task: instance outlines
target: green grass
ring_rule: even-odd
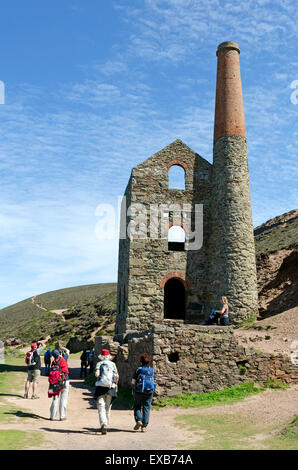
[[[38,447],[42,440],[42,436],[37,432],[28,432],[17,430],[0,430],[0,450],[23,450],[31,446]]]
[[[225,404],[228,403],[233,403],[253,394],[257,394],[268,388],[286,388],[289,386],[278,381],[269,381],[262,385],[249,382],[246,382],[240,385],[225,389],[211,392],[198,394],[192,393],[178,395],[171,397],[164,397],[159,399],[154,405],[154,407],[158,408],[166,406],[177,406],[185,408],[196,407],[206,407]]]
[[[298,413],[294,418],[292,422],[283,430],[281,434],[282,438],[289,439],[296,439],[298,440]],[[298,441],[297,442],[298,445]]]
[[[25,383],[25,377],[26,367],[24,363],[24,355],[17,350],[9,355],[5,354],[5,363],[0,364],[0,422],[12,422],[14,417],[17,416],[18,411],[22,413],[22,410],[11,405],[7,400],[11,395],[16,395],[15,390],[23,387]]]
[[[254,317],[250,317],[245,320],[238,324],[237,323],[237,328],[249,328],[253,326],[256,322],[256,318]]]
[[[46,309],[60,309],[67,308],[81,302],[87,301],[89,299],[97,297],[101,297],[114,308],[115,306],[116,283],[105,283],[101,284],[95,284],[72,287],[49,292],[36,296],[36,302],[43,305]]]
[[[294,217],[286,222],[284,222],[284,217],[286,214],[276,217],[273,224],[271,226],[267,226],[263,224],[254,230],[255,240],[256,254],[267,253],[274,252],[290,246],[297,245],[298,217]],[[295,211],[292,211],[287,213],[290,214]]]
[[[249,414],[231,414],[225,413],[222,414],[186,415],[177,417],[175,421],[178,427],[191,431],[194,437],[194,441],[188,448],[198,450],[244,450],[248,449],[269,450],[298,450],[298,415],[295,416],[294,420],[281,431],[279,430],[279,426],[272,423],[265,425],[261,415],[252,416]]]
[[[17,350],[12,351],[6,349],[5,362],[0,365],[0,421],[2,425],[9,424],[22,424],[25,420],[34,416],[27,410],[11,405],[8,400],[10,396],[22,396],[26,378],[26,373],[27,369],[24,363],[24,354]],[[41,434],[37,432],[9,429],[0,429],[0,450],[21,450],[33,445],[37,446],[42,442],[43,438]],[[15,390],[23,390],[17,394]]]

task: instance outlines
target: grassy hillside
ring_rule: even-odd
[[[256,251],[256,255],[272,253],[283,249],[296,246],[298,247],[298,210],[293,210],[270,220],[258,227],[254,231]]]
[[[115,298],[116,287],[116,283],[105,283],[101,284],[96,284],[86,285],[62,289],[56,290],[36,296],[36,302],[49,310],[54,309],[60,309],[69,308],[79,302],[83,302],[89,299],[98,297],[102,298],[107,305],[115,308],[116,296]]]
[[[103,332],[112,334],[109,325],[114,322],[116,303],[116,284],[111,283],[107,284],[99,284],[80,286],[58,290],[39,295],[34,298],[30,298],[18,303],[0,310],[0,322],[1,340],[5,340],[11,337],[15,337],[25,342],[43,338],[50,335],[52,341],[59,340],[66,342],[72,337],[75,336],[80,339],[88,339],[94,330],[103,326]],[[69,309],[61,316],[51,311],[59,309]]]

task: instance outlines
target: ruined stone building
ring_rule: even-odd
[[[239,48],[235,42],[225,42],[220,45],[217,52],[218,61],[214,135],[214,159],[212,165],[180,140],[174,142],[134,168],[126,189],[123,207],[122,232],[119,248],[117,323],[116,334],[123,334],[128,330],[141,330],[150,328],[157,319],[181,319],[188,323],[202,323],[212,307],[219,308],[221,295],[229,299],[231,322],[236,323],[257,315],[257,288],[255,254],[251,208],[244,118],[239,61]],[[169,187],[169,173],[174,166],[180,166],[185,174],[185,189],[173,189]],[[185,242],[170,242],[171,228],[176,225],[185,233]],[[128,229],[133,227],[139,222],[137,229],[144,228],[131,236]],[[136,211],[138,203],[142,212],[146,211],[146,220]],[[188,236],[191,231],[196,240],[192,244]],[[203,237],[201,246],[197,246],[201,233]]]
[[[219,308],[221,295],[228,298],[232,325],[257,316],[258,307],[255,252],[251,209],[246,141],[238,46],[236,42],[223,42],[217,48],[217,76],[214,133],[213,165],[178,139],[132,169],[122,205],[118,271],[117,310],[114,342],[107,337],[99,337],[96,341],[97,352],[103,347],[110,348],[120,373],[120,384],[127,385],[138,360],[138,355],[145,351],[151,353],[157,374],[157,393],[167,395],[191,391],[208,391],[230,386],[245,380],[265,380],[276,376],[276,369],[290,382],[298,378],[287,358],[282,364],[268,356],[258,356],[252,351],[238,345],[233,336],[233,327],[203,326],[212,307]],[[169,186],[169,173],[177,166],[184,174],[184,188],[175,189]],[[248,364],[250,368],[246,377],[240,377],[239,364],[243,367]],[[172,237],[173,230],[180,234],[180,238]]]

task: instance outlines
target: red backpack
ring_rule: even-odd
[[[65,386],[65,383],[66,379],[64,374],[62,371],[60,364],[60,358],[59,361],[53,363],[50,371],[48,379],[49,383],[48,397],[53,397],[51,396],[59,395],[60,392],[64,390]]]
[[[26,353],[25,361],[27,366],[32,366],[36,365],[36,363],[35,359],[34,354],[36,350],[31,350]]]

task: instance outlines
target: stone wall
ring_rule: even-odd
[[[131,193],[132,179],[130,178],[126,188],[124,196],[121,203],[119,248],[118,259],[118,270],[117,293],[116,321],[115,334],[120,334],[126,331],[126,324],[128,300],[129,278],[129,266],[130,244],[130,239],[126,235],[126,230],[129,220],[127,213],[127,207],[129,207],[131,203]]]
[[[256,382],[265,382],[272,379],[278,379],[288,383],[298,383],[298,367],[292,364],[288,356],[268,354],[259,354],[252,348],[247,348],[239,345],[233,334],[233,327],[186,325],[178,321],[165,320],[154,324],[150,330],[129,335],[122,344],[113,341],[108,337],[96,338],[96,355],[103,346],[110,349],[119,370],[121,385],[129,385],[133,372],[139,364],[140,353],[147,352],[153,356],[153,366],[156,372],[157,382],[156,396],[170,396],[187,392],[203,393],[226,388],[249,381]]]
[[[164,292],[162,284],[163,279],[168,276],[178,277],[184,284],[186,291],[186,321],[201,322],[205,319],[200,315],[199,307],[203,306],[205,301],[207,285],[206,270],[207,261],[206,248],[209,232],[210,177],[211,165],[182,142],[177,140],[133,169],[130,181],[126,191],[127,201],[127,209],[131,203],[142,204],[148,213],[147,226],[140,235],[127,237],[119,242],[118,292],[117,315],[115,335],[124,334],[128,331],[141,330],[150,328],[155,321],[163,319],[164,309]],[[189,250],[187,242],[185,251],[169,251],[168,246],[167,232],[163,235],[159,230],[163,215],[162,204],[170,209],[177,204],[183,209],[183,205],[188,204],[190,210],[180,219],[186,231],[193,230],[195,204],[203,204],[203,246],[196,250]],[[178,164],[184,167],[185,173],[185,190],[169,189],[169,167],[173,164]],[[171,224],[179,225],[179,215],[174,212],[161,223],[168,229]],[[127,228],[136,222],[137,216],[133,214],[127,217],[123,216]],[[122,299],[125,285],[127,298],[124,308]]]

